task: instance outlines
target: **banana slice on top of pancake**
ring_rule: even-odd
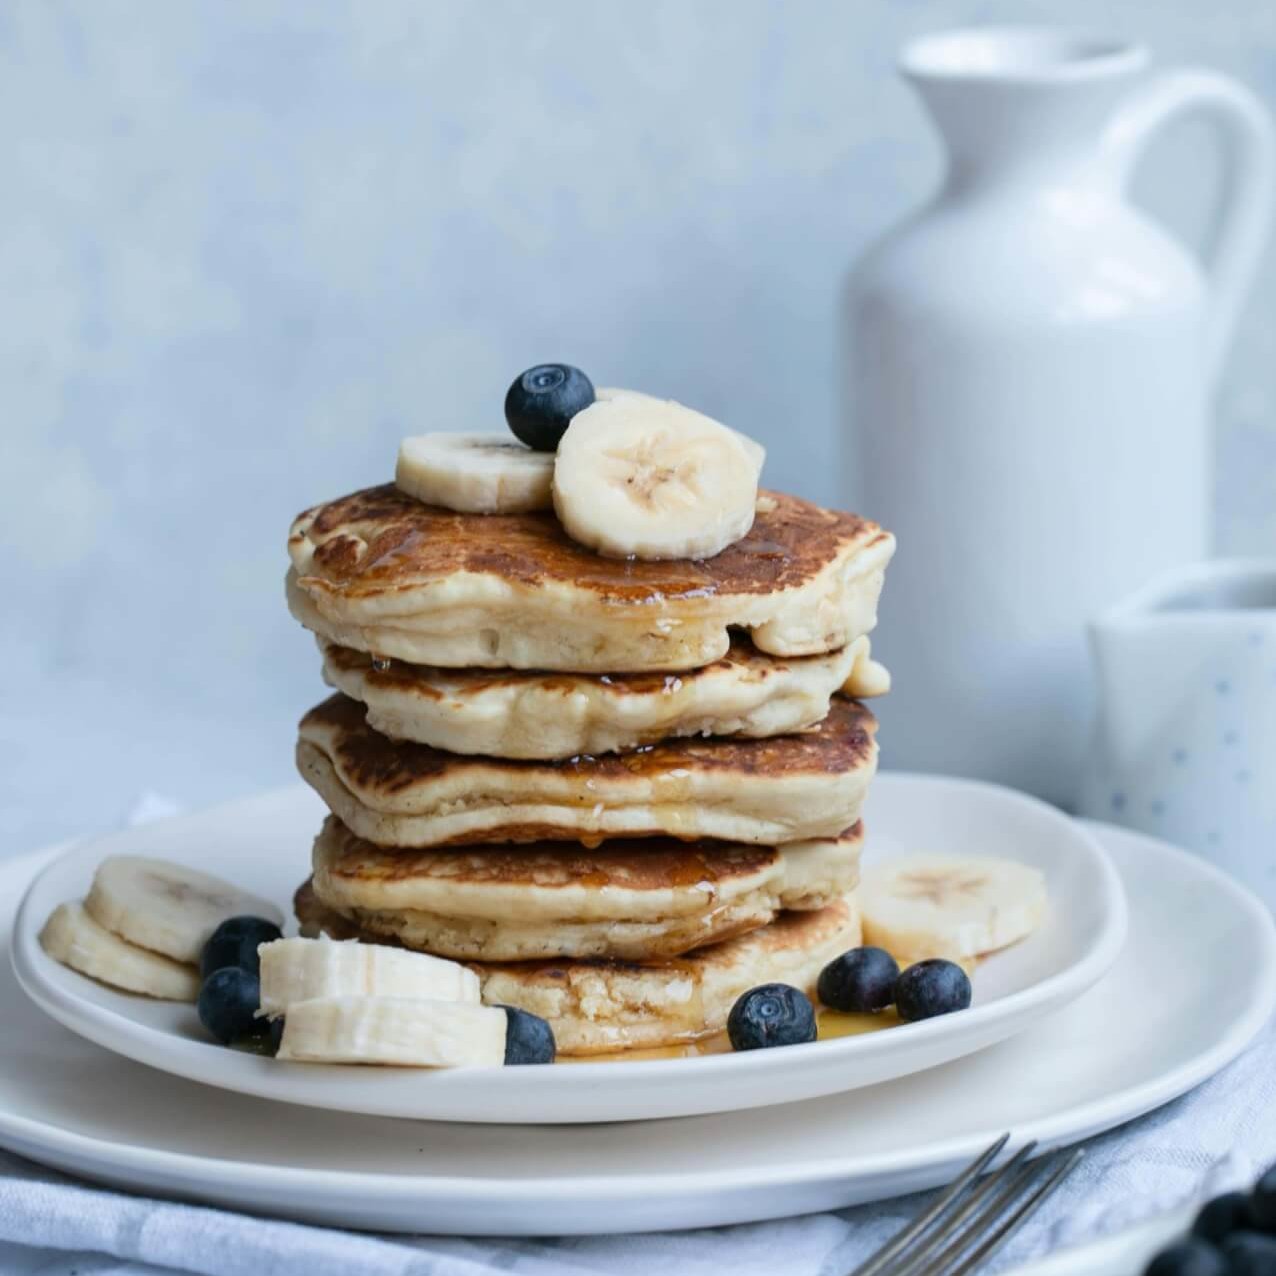
[[[596,400],[602,402],[608,402],[621,398],[635,399],[658,404],[666,401],[657,396],[626,388],[614,387],[599,387],[596,391]],[[767,454],[765,446],[743,433],[724,426],[737,437],[761,475]]]
[[[554,507],[565,530],[574,540],[606,557],[660,560],[711,558],[746,535],[754,523],[760,465],[758,456],[735,431],[676,402],[621,392],[600,400],[574,416],[559,444],[553,479]]]
[[[536,451],[505,434],[463,434],[437,433],[405,438],[400,444],[395,481],[400,490],[424,503],[463,513],[494,514],[515,514],[551,509],[554,454]]]

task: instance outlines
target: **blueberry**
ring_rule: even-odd
[[[269,920],[250,916],[237,916],[222,922],[205,944],[200,961],[201,977],[206,978],[215,971],[227,967],[238,967],[254,974],[259,973],[260,963],[257,951],[258,945],[280,939],[282,935],[280,928]]]
[[[224,1044],[253,1034],[260,1026],[254,1015],[260,1006],[260,986],[257,974],[236,967],[224,967],[213,972],[204,980],[198,999],[197,1007],[200,1020],[212,1035]]]
[[[547,364],[528,369],[513,382],[506,395],[504,409],[508,425],[517,438],[535,450],[547,452],[555,451],[573,416],[595,402],[595,391],[590,379],[580,370],[569,365]]]
[[[731,1010],[727,1025],[729,1039],[734,1050],[739,1051],[799,1044],[814,1041],[818,1035],[814,1009],[808,997],[798,989],[785,984],[773,983],[756,987],[742,994]]]
[[[1222,1251],[1228,1266],[1219,1268],[1220,1275],[1225,1272],[1229,1276],[1276,1276],[1276,1238],[1262,1233],[1242,1230],[1231,1234],[1222,1244]]]
[[[552,1064],[556,1057],[556,1041],[550,1024],[544,1019],[532,1013],[511,1006],[503,1006],[507,1017],[507,1032],[504,1061],[506,1065]]]
[[[256,1025],[248,1035],[238,1037],[229,1043],[231,1048],[242,1052],[255,1054],[267,1057],[274,1057],[278,1052],[282,1038],[284,1023],[283,1018],[270,1021],[258,1019]]]
[[[1229,1234],[1252,1225],[1248,1197],[1239,1191],[1218,1196],[1205,1204],[1197,1215],[1192,1228],[1193,1235],[1217,1245]]]
[[[900,973],[897,961],[882,948],[865,946],[850,950],[829,963],[821,972],[818,982],[818,997],[823,1004],[836,1010],[852,1012],[877,1012],[892,1004],[895,997],[895,985]]]
[[[1276,1165],[1264,1172],[1255,1186],[1249,1202],[1249,1210],[1252,1226],[1261,1231],[1276,1234]]]
[[[908,1022],[914,1022],[965,1009],[970,1006],[972,993],[970,981],[964,970],[954,963],[943,959],[930,959],[912,965],[903,971],[896,982],[895,999],[896,1009],[900,1018]]]
[[[1155,1257],[1145,1270],[1144,1276],[1229,1276],[1228,1264],[1218,1250],[1202,1239],[1187,1239],[1164,1250]]]

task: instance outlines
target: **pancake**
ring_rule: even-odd
[[[593,672],[678,671],[702,667],[727,655],[729,626],[749,629],[759,650],[785,657],[836,651],[872,629],[886,565],[894,550],[894,539],[875,524],[785,495],[762,493],[751,533],[709,561],[650,562],[606,559],[571,541],[551,512],[510,515],[462,515],[424,504],[388,485],[355,493],[301,513],[290,532],[289,605],[301,623],[335,644],[412,663],[453,668],[510,668]]]
[[[664,839],[612,841],[593,851],[571,842],[421,851],[385,850],[357,837],[330,816],[314,843],[312,888],[319,901],[369,932],[402,942],[405,946],[461,960],[517,961],[560,957],[644,959],[675,956],[770,923],[781,909],[816,910],[856,887],[863,828],[849,829],[841,838],[793,843],[778,849]]]
[[[466,757],[415,743],[391,741],[368,726],[362,704],[338,694],[311,710],[300,722],[297,761],[302,777],[316,789],[332,811],[354,833],[380,846],[420,848],[495,842],[577,841],[596,844],[608,838],[666,836],[687,840],[706,838],[763,846],[835,836],[855,824],[876,764],[875,719],[860,703],[836,697],[826,720],[810,732],[764,740],[673,741],[626,753],[539,762]]]
[[[657,962],[575,961],[470,964],[479,975],[485,1004],[518,1006],[550,1021],[561,1054],[584,1055],[674,1046],[722,1031],[734,1001],[748,989],[766,982],[786,982],[812,995],[820,971],[830,960],[861,943],[860,916],[852,894],[819,911],[785,913],[775,923],[677,959]],[[335,939],[377,939],[319,903],[307,883],[296,893],[295,906],[303,935],[326,934]]]
[[[765,737],[800,731],[818,723],[828,712],[830,699],[839,689],[852,696],[883,694],[889,688],[889,674],[871,659],[869,639],[863,636],[835,653],[786,659],[761,654],[746,637],[735,635],[727,656],[705,668],[678,675],[642,674],[597,675],[511,671],[445,670],[391,661],[375,664],[368,654],[321,641],[325,682],[366,705],[369,725],[386,736],[428,744],[453,753],[524,759],[559,759],[624,750],[669,738],[695,735]]]

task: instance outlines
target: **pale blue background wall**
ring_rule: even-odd
[[[771,447],[768,482],[835,501],[835,299],[841,275],[859,247],[921,197],[935,178],[937,151],[915,104],[891,73],[894,46],[913,32],[973,21],[1059,18],[1147,38],[1167,60],[1199,59],[1240,75],[1276,104],[1276,5],[1255,0],[1019,0],[563,2],[403,0],[321,3],[12,0],[0,8],[0,387],[0,669],[0,853],[115,822],[147,786],[194,805],[289,779],[294,719],[320,692],[313,649],[282,607],[283,532],[303,504],[388,475],[399,435],[438,427],[498,427],[505,384],[529,362],[568,358],[596,377],[678,396],[760,437]],[[1220,541],[1227,550],[1266,551],[1276,546],[1276,265],[1269,259],[1220,403]],[[1191,232],[1208,213],[1208,145],[1189,130],[1155,158],[1145,182],[1152,202]]]

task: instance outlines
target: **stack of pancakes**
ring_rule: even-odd
[[[480,974],[485,1002],[520,1006],[548,1019],[566,1055],[670,1045],[720,1030],[738,994],[775,979],[810,989],[822,965],[860,940],[854,897],[862,832],[858,815],[876,764],[875,718],[853,697],[885,689],[867,644],[893,539],[874,524],[784,495],[761,493],[753,531],[709,561],[609,561],[570,541],[552,513],[473,516],[425,505],[389,485],[356,493],[303,513],[291,528],[288,597],[293,614],[319,637],[325,679],[338,690],[301,722],[297,765],[332,811],[313,847],[313,875],[295,899],[304,933],[389,942],[467,962]]]

